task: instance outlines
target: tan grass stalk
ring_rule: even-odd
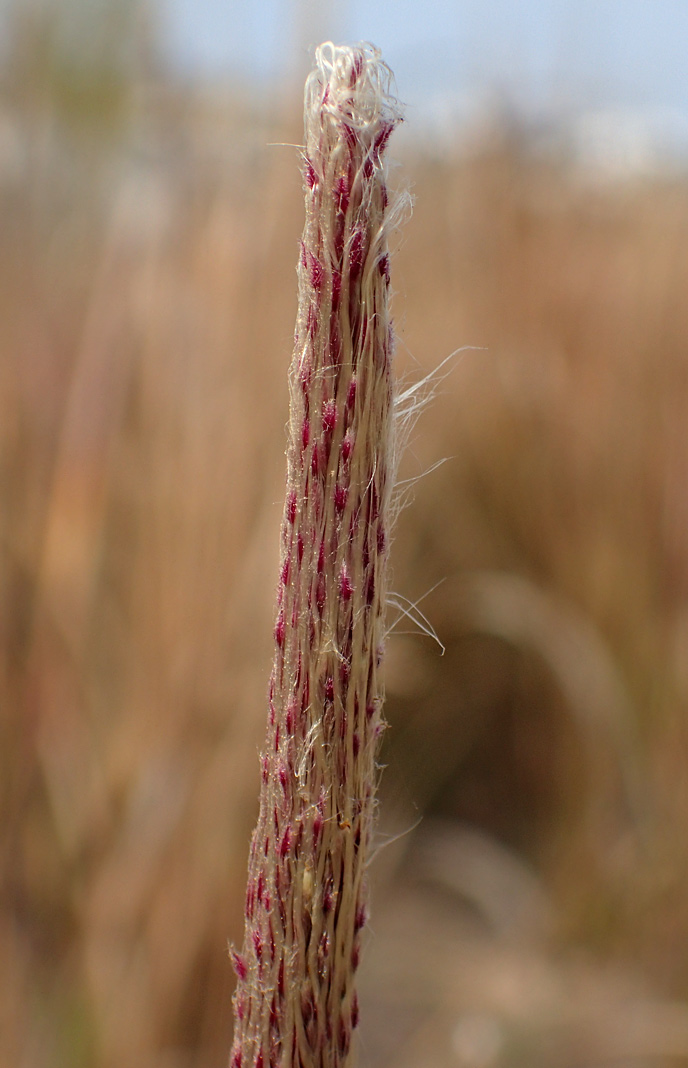
[[[391,74],[371,45],[343,48],[327,43],[316,51],[316,68],[306,83],[304,171],[306,218],[298,268],[299,301],[294,354],[290,370],[290,412],[286,491],[266,747],[262,757],[261,811],[250,849],[244,946],[233,957],[238,978],[231,1068],[329,1068],[351,1064],[352,1037],[359,1015],[354,978],[359,961],[361,932],[366,922],[366,870],[374,816],[377,746],[383,728],[380,668],[385,631],[384,613],[393,467],[392,334],[389,315],[388,199],[383,153],[400,113],[390,90]]]

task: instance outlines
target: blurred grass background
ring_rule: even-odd
[[[276,576],[297,248],[303,213],[297,150],[301,130],[299,90],[280,99],[194,89],[165,77],[156,63],[155,34],[126,3],[67,9],[16,4],[8,20],[0,94],[0,1063],[11,1068],[194,1068],[225,1062],[230,1043],[232,975],[224,946],[240,936],[248,838],[255,820]],[[448,460],[418,483],[400,520],[393,555],[394,589],[422,606],[447,651],[400,625],[390,639],[380,841],[395,838],[371,866],[374,911],[363,982],[362,1062],[369,1065],[492,1068],[675,1064],[688,1059],[688,780],[686,758],[688,683],[688,182],[680,172],[601,183],[556,152],[540,152],[513,121],[483,128],[468,151],[398,140],[399,182],[412,185],[416,209],[401,233],[394,268],[399,374],[418,378],[465,344],[404,458],[403,478]]]

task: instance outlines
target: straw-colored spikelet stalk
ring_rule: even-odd
[[[354,979],[359,960],[361,931],[366,921],[366,871],[374,813],[377,745],[382,729],[380,664],[385,633],[384,613],[393,459],[392,424],[392,336],[388,308],[389,266],[387,235],[389,213],[383,156],[387,141],[401,114],[389,90],[391,74],[373,47],[338,48],[328,43],[316,50],[316,69],[306,82],[304,172],[306,219],[298,266],[299,302],[294,354],[290,371],[290,412],[286,493],[266,747],[263,756],[259,821],[251,841],[243,950],[232,955],[238,978],[231,1068],[330,1068],[351,1064],[352,1033],[360,1017]]]

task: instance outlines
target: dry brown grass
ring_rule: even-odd
[[[447,456],[449,461],[417,485],[414,504],[402,515],[394,553],[394,585],[412,599],[445,580],[422,604],[448,650],[443,659],[424,637],[391,640],[383,822],[406,829],[417,812],[482,829],[488,879],[463,885],[469,854],[453,875],[446,846],[435,856],[431,823],[381,855],[363,1029],[367,1063],[528,1065],[561,1066],[624,1054],[617,1005],[645,1005],[644,1055],[687,1053],[683,1016],[667,1018],[667,999],[688,997],[686,704],[688,700],[688,444],[688,187],[680,180],[596,188],[506,139],[463,161],[408,160],[417,205],[395,264],[400,367],[421,374],[461,344],[486,347],[461,357],[405,459],[407,476]],[[298,132],[270,128],[238,109],[223,121],[170,108],[167,121],[148,115],[138,140],[158,147],[124,179],[81,145],[25,130],[32,162],[0,190],[0,797],[0,1062],[10,1067],[178,1068],[223,1063],[228,1053],[232,978],[224,943],[240,934],[248,835],[254,823],[270,654],[287,400],[285,382],[295,311],[295,253],[301,225],[300,179],[292,152],[265,142],[298,140]],[[503,846],[517,867],[531,865],[552,909],[547,935],[525,924],[515,948],[489,893],[515,870],[498,860]],[[522,1009],[497,980],[521,975],[535,1000]],[[610,1006],[601,1022],[587,1003]]]

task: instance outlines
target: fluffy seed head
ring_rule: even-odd
[[[365,871],[374,809],[376,744],[381,730],[382,685],[379,654],[385,639],[386,543],[394,469],[392,339],[388,302],[390,209],[384,158],[385,147],[401,113],[391,93],[391,74],[373,46],[337,47],[328,42],[316,51],[316,68],[306,83],[303,170],[306,221],[298,259],[299,306],[290,376],[290,419],[273,666],[259,818],[250,859],[244,949],[233,957],[238,980],[232,1065],[289,1068],[316,1063],[325,1068],[347,1068],[359,1012],[354,983],[366,913]]]

